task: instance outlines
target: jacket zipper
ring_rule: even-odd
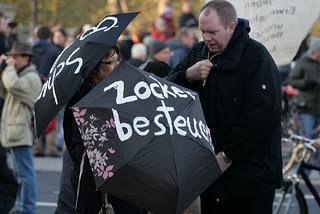
[[[84,152],[81,159],[80,170],[78,181],[77,191],[76,204],[75,206],[77,210],[78,205],[78,201],[79,197],[80,189],[81,180],[84,166],[84,161],[86,152]]]

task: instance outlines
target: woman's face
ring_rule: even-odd
[[[99,63],[98,68],[98,72],[96,73],[97,79],[97,83],[101,82],[104,78],[111,74],[116,67],[118,66],[120,61],[119,58],[118,54],[114,50],[110,50],[113,52],[108,56],[108,54],[105,56],[103,58]]]

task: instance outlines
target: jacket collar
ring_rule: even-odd
[[[29,72],[33,72],[36,71],[36,68],[34,64],[29,64],[29,65],[25,67],[22,69],[21,70],[18,74],[20,76],[22,76]]]
[[[250,32],[249,21],[244,19],[238,19],[238,23],[234,33],[233,34],[225,50],[220,54],[215,57],[214,60],[215,67],[221,69],[226,70],[230,70],[236,67],[239,62],[247,44],[248,43],[250,38],[248,33]],[[203,56],[207,56],[209,51],[207,47],[204,44],[204,47],[201,52],[202,57]]]

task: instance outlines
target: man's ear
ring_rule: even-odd
[[[235,30],[236,26],[235,21],[234,23],[233,21],[229,23],[228,27],[227,27],[230,33],[233,33]]]

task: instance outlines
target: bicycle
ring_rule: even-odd
[[[275,202],[274,213],[277,214],[281,213],[285,214],[289,213],[290,209],[295,205],[294,200],[296,200],[300,214],[308,214],[308,208],[306,200],[300,186],[299,186],[302,180],[306,183],[307,189],[311,192],[320,208],[320,197],[305,171],[306,169],[320,171],[320,167],[314,166],[308,163],[307,162],[316,150],[312,145],[316,141],[294,134],[290,134],[289,137],[282,138],[282,144],[293,144],[293,148],[289,159],[284,159],[284,165],[283,169],[284,177],[284,181],[283,186],[281,190],[281,195],[280,199],[277,204]]]

